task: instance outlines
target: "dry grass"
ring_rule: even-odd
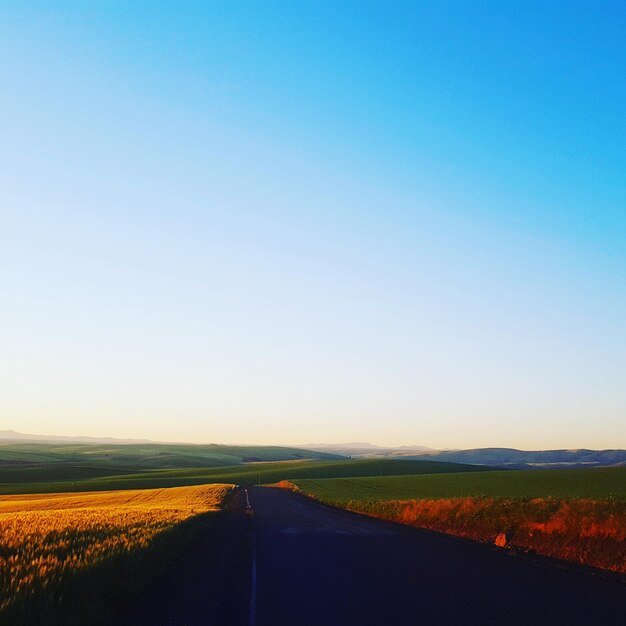
[[[269,487],[273,487],[290,490],[296,493],[303,493],[300,487],[294,483],[290,481],[286,480],[282,480],[276,483],[268,485]],[[308,496],[315,498],[311,494],[307,494]]]
[[[120,562],[150,548],[158,537],[196,515],[216,510],[232,486],[227,484],[151,490],[137,490],[70,494],[52,494],[0,497],[0,621],[7,623],[28,622],[34,605],[39,604],[41,610],[53,612],[63,605],[68,580],[105,563]]]

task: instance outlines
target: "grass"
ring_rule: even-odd
[[[54,472],[76,467],[92,467],[104,472],[116,473],[155,469],[232,466],[249,462],[260,462],[311,459],[324,459],[329,460],[341,458],[337,455],[278,446],[233,446],[212,444],[206,445],[173,444],[79,444],[27,443],[0,443],[0,482],[8,482],[23,469],[45,467]]]
[[[495,471],[475,473],[462,473],[354,478],[335,478],[324,480],[291,480],[306,492],[326,501],[340,503],[352,500],[403,500],[425,498],[488,497],[532,498],[547,497],[580,498],[626,498],[626,468],[622,467],[607,468],[522,471]]]
[[[359,477],[399,475],[493,471],[483,466],[466,465],[429,461],[415,461],[378,459],[374,460],[292,461],[269,463],[254,463],[225,467],[161,469],[104,475],[94,474],[94,468],[77,465],[70,470],[65,466],[60,470],[49,464],[48,480],[42,481],[41,467],[36,470],[22,468],[9,475],[0,473],[0,479],[12,479],[0,482],[0,494],[85,491],[92,491],[116,489],[142,489],[213,483],[251,484],[276,482],[280,480],[321,479],[336,477]],[[32,477],[38,480],[31,482]]]
[[[232,485],[212,485],[208,486],[153,490],[68,494],[45,494],[0,497],[0,623],[13,625],[32,624],[93,624],[106,623],[116,605],[115,599],[128,596],[129,589],[137,588],[157,566],[163,566],[178,549],[194,518],[217,510]]]

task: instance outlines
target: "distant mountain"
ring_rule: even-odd
[[[0,430],[0,463],[31,459],[36,452],[12,449],[30,445],[47,446],[52,459],[61,454],[64,461],[92,460],[100,462],[126,462],[144,464],[148,467],[175,466],[200,466],[237,464],[242,462],[308,459],[337,459],[343,457],[363,458],[396,458],[408,460],[429,460],[515,469],[577,468],[626,465],[626,450],[619,449],[607,450],[575,449],[541,450],[530,451],[511,448],[483,448],[460,450],[435,450],[419,445],[384,447],[365,442],[319,443],[294,447],[164,443],[141,439],[127,439],[88,437],[83,436],[33,435],[10,430]],[[67,446],[77,446],[76,450],[69,450]]]
[[[568,449],[529,451],[507,448],[481,448],[477,449],[438,451],[409,456],[413,460],[434,460],[458,463],[464,463],[503,467],[513,469],[536,469],[596,467],[626,465],[626,450],[616,449],[612,450]]]
[[[346,456],[365,457],[382,457],[405,456],[411,454],[433,452],[436,451],[425,446],[415,445],[411,445],[395,447],[384,447],[365,442],[348,442],[346,443],[319,443],[302,445],[302,448],[310,450],[329,452]]]
[[[345,443],[320,443],[308,444],[302,447],[309,449],[343,448],[345,449],[349,448],[354,449],[381,449],[381,447],[376,445],[365,442],[347,442]]]
[[[460,450],[435,450],[420,446],[384,447],[367,443],[355,442],[353,443],[321,444],[309,444],[305,448],[320,451],[329,452],[357,458],[400,458],[408,460],[432,460],[456,463],[495,466],[510,469],[530,469],[575,468],[626,465],[626,450],[592,450],[588,449],[568,450],[569,449],[529,451],[510,448],[484,448]]]
[[[14,443],[21,442],[56,443],[81,444],[79,443],[102,445],[111,444],[122,445],[154,443],[147,439],[122,439],[107,437],[70,436],[48,435],[38,435],[21,433],[13,430],[0,430],[0,442],[10,442]]]

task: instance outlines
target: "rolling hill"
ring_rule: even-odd
[[[435,460],[456,463],[486,465],[510,469],[555,469],[618,466],[626,465],[626,450],[617,449],[607,450],[576,449],[536,450],[524,450],[499,447],[453,450],[435,450],[420,446],[383,447],[360,442],[340,444],[309,444],[308,449],[334,453],[354,458],[398,458],[420,460]]]

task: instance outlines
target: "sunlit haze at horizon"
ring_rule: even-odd
[[[141,438],[168,441],[280,444],[362,441],[383,445],[416,444],[439,448],[506,446],[521,448],[626,448],[626,80],[626,4],[615,2],[528,3],[206,2],[63,2],[4,2],[0,8],[0,280],[0,427],[30,433]]]

